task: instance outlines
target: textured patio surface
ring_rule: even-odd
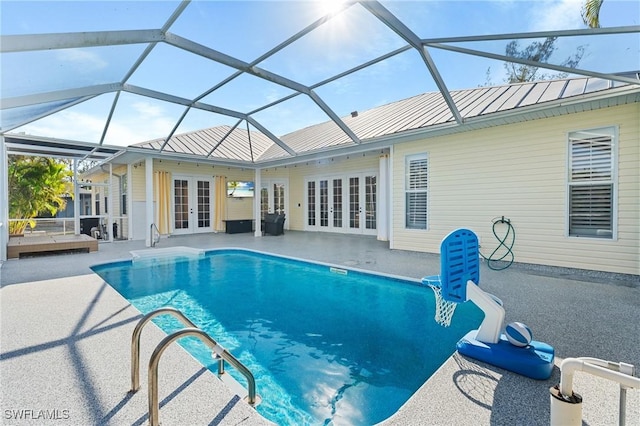
[[[150,323],[142,334],[141,390],[130,395],[130,338],[140,313],[89,269],[91,265],[130,257],[129,250],[145,249],[143,242],[100,243],[98,252],[37,257],[6,261],[0,269],[0,393],[2,425],[42,424],[49,425],[148,424],[146,367],[151,351],[165,334]],[[481,287],[504,300],[508,321],[523,321],[532,328],[535,339],[552,344],[556,350],[556,366],[565,358],[587,356],[640,365],[640,284],[637,276],[612,276],[549,268],[532,268],[517,264],[500,273],[482,266]],[[549,425],[549,388],[559,382],[559,368],[548,381],[536,381],[454,354],[386,424],[393,425]],[[241,247],[414,278],[439,273],[439,256],[386,249],[388,245],[371,237],[293,232],[286,232],[285,236],[256,238],[251,234],[208,234],[162,239],[158,247],[187,246],[199,248]],[[268,423],[182,349],[175,344],[167,350],[160,364],[160,420],[163,425],[236,424],[256,425]],[[588,425],[614,425],[618,423],[618,384],[581,373],[577,373],[573,389],[583,396],[583,422]],[[640,390],[627,391],[627,425],[640,425]]]

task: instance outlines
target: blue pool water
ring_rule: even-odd
[[[207,251],[200,259],[177,258],[139,261],[127,261],[95,266],[93,270],[144,314],[163,306],[174,306],[236,356],[254,373],[262,403],[256,409],[265,417],[281,425],[369,425],[382,421],[396,412],[454,351],[456,342],[471,329],[477,328],[483,315],[472,303],[459,304],[449,329],[438,326],[434,320],[434,296],[432,290],[415,282],[352,271],[343,274],[332,272],[328,266],[240,250]],[[180,339],[180,344],[212,371],[218,372],[209,349],[195,339]],[[180,323],[168,315],[153,321],[169,333],[182,327]],[[244,379],[229,366],[227,371],[245,385]],[[438,271],[424,271],[427,275]]]

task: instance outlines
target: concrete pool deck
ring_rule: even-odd
[[[128,251],[145,249],[143,241],[100,243],[99,252],[28,258],[6,261],[0,269],[0,375],[2,424],[140,425],[148,423],[147,366],[151,351],[165,334],[151,324],[142,333],[140,391],[130,395],[130,335],[141,314],[89,269],[92,265],[131,257]],[[549,268],[532,268],[516,264],[504,271],[493,271],[482,265],[481,288],[500,297],[506,305],[507,321],[523,321],[532,328],[535,339],[549,343],[556,348],[556,367],[566,357],[588,356],[640,365],[640,285],[637,276],[615,276]],[[532,380],[462,356],[454,354],[385,425],[549,425],[549,388],[559,382],[558,367],[548,381]],[[414,278],[439,272],[439,256],[387,249],[388,244],[371,237],[295,232],[287,232],[284,236],[255,238],[252,234],[208,234],[162,239],[158,247],[185,246],[200,248],[240,247]],[[163,425],[206,424],[269,424],[237,398],[212,374],[179,347],[173,344],[161,358],[159,380],[160,420]],[[583,425],[613,425],[618,423],[618,384],[578,372],[574,381],[574,390],[583,396]],[[640,390],[627,391],[627,425],[640,424]]]

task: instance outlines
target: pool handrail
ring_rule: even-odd
[[[162,307],[146,314],[140,319],[132,334],[131,347],[131,387],[130,392],[134,393],[138,391],[140,386],[139,381],[139,366],[140,362],[139,358],[140,348],[140,338],[142,330],[147,323],[154,318],[160,315],[169,314],[179,320],[187,327],[197,328],[197,326],[191,321],[180,311],[171,307]]]
[[[132,335],[131,350],[132,357],[131,368],[131,393],[135,393],[139,388],[139,365],[140,337],[143,327],[154,317],[164,314],[169,314],[180,320],[187,328],[181,329],[165,337],[156,347],[150,358],[148,373],[149,410],[149,419],[151,426],[159,425],[158,374],[158,366],[161,355],[170,344],[183,337],[196,337],[212,349],[218,360],[218,375],[224,374],[224,362],[226,361],[239,371],[247,379],[247,400],[248,404],[255,407],[260,402],[260,398],[256,393],[255,379],[251,371],[234,356],[206,333],[194,324],[180,311],[171,307],[162,307],[143,316],[136,326]]]
[[[153,247],[160,241],[160,237],[161,235],[159,230],[156,224],[152,223],[150,226],[150,246]],[[154,230],[157,235],[157,239],[155,238],[154,237]]]

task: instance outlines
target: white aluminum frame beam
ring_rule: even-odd
[[[0,46],[0,53],[7,53],[31,51],[61,49],[78,48],[149,43],[163,41],[165,36],[161,29],[155,29],[153,30],[132,30],[110,31],[84,32],[17,35],[7,35],[2,37],[2,43]]]
[[[39,93],[9,98],[2,99],[2,104],[0,108],[3,110],[7,109],[23,107],[39,104],[79,98],[88,98],[122,89],[122,84],[118,83],[103,84],[78,88]]]
[[[430,73],[457,123],[462,124],[463,120],[457,107],[438,69],[420,38],[401,21],[381,4],[377,1],[369,0],[359,2],[362,6],[417,50],[425,63]]]
[[[359,139],[328,105],[322,101],[318,95],[312,92],[310,88],[300,83],[253,65],[231,56],[194,42],[171,33],[166,33],[166,43],[227,66],[284,87],[309,96],[328,117],[333,121],[356,143],[362,143]]]
[[[597,35],[608,35],[617,34],[636,33],[640,32],[640,26],[617,26],[619,27],[596,28],[565,30],[542,31],[534,32],[508,33],[484,35],[435,38],[430,38],[422,39],[422,43],[426,44],[431,43],[449,43],[504,40],[527,39],[554,37],[588,36]]]
[[[428,43],[428,46],[439,49],[494,59],[507,62],[511,62],[539,68],[543,68],[570,74],[576,74],[610,80],[618,81],[631,84],[640,85],[640,80],[617,75],[567,67],[553,64],[512,57],[500,54],[496,54],[465,48],[438,43]]]

